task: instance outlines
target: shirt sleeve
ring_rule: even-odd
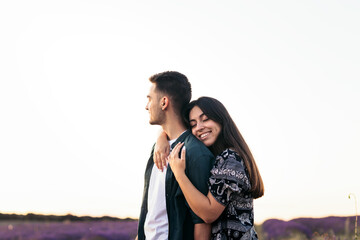
[[[232,153],[225,152],[227,153],[217,156],[216,163],[211,171],[211,175],[208,182],[209,186],[209,190],[216,200],[221,204],[225,206],[230,202],[234,194],[241,194],[247,192],[251,189],[250,182],[246,172],[244,164],[240,157]]]

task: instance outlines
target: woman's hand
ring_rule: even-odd
[[[167,166],[167,158],[169,154],[170,150],[170,146],[168,141],[166,133],[163,131],[162,131],[159,136],[156,143],[154,150],[153,159],[155,164],[159,170],[163,171],[163,168]]]
[[[171,152],[168,158],[168,161],[173,172],[176,178],[180,175],[178,174],[183,174],[185,173],[186,163],[186,159],[185,155],[186,152],[185,145],[182,149],[181,154],[181,158],[179,158],[179,152],[184,143],[178,143]]]

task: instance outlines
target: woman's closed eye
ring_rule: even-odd
[[[210,119],[206,116],[208,115],[206,115],[203,113],[202,115],[201,113],[200,120],[204,122],[205,121],[209,120]]]
[[[201,120],[201,122],[205,122],[209,120],[209,118],[204,115],[202,116],[204,116]],[[196,124],[194,120],[193,123],[190,123],[190,128],[193,128],[197,126],[197,122]]]

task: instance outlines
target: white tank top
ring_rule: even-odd
[[[168,219],[166,207],[165,186],[165,180],[166,176],[167,168],[164,168],[162,173],[154,164],[151,175],[148,192],[148,202],[147,200],[148,208],[148,213],[147,213],[144,225],[144,229],[146,240],[168,240]],[[177,139],[169,141],[170,146]]]

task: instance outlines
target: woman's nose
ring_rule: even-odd
[[[200,123],[197,123],[196,127],[196,131],[199,131],[203,129],[204,127],[202,122],[198,122]]]

